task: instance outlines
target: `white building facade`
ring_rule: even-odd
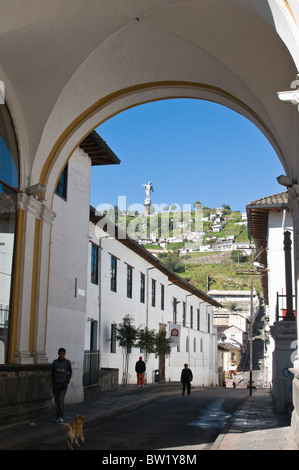
[[[90,262],[93,250],[100,249],[100,277],[97,284],[91,281],[88,288],[88,315],[93,314],[92,321],[97,321],[99,326],[100,361],[101,367],[119,369],[120,381],[123,373],[124,352],[115,339],[116,329],[126,315],[130,315],[135,326],[139,328],[148,328],[157,332],[162,329],[170,336],[170,328],[177,327],[179,334],[178,343],[172,349],[171,354],[164,359],[152,354],[148,357],[146,379],[148,384],[153,382],[156,370],[164,371],[166,381],[179,381],[184,363],[188,363],[193,372],[193,384],[206,386],[218,385],[217,374],[217,339],[213,324],[213,299],[202,300],[203,293],[193,288],[194,295],[184,288],[184,282],[177,277],[178,284],[172,284],[171,273],[152,256],[133,241],[126,239],[126,245],[106,233],[90,222],[90,233],[92,233],[89,250]],[[140,355],[144,357],[143,352],[134,347],[130,355],[128,383],[136,383],[135,364]],[[85,349],[89,341],[87,331]]]
[[[271,387],[276,402],[281,401],[277,406],[281,407],[280,411],[284,411],[286,402],[291,401],[291,382],[292,376],[288,370],[295,359],[297,347],[294,333],[295,321],[286,321],[287,305],[286,270],[285,239],[285,233],[289,232],[291,243],[290,260],[293,303],[293,313],[296,309],[295,296],[294,263],[293,223],[289,207],[289,199],[288,190],[280,193],[254,201],[247,205],[247,210],[250,232],[255,241],[260,265],[267,269],[260,271],[263,291],[265,310],[265,328],[264,375],[265,383]],[[276,325],[281,328],[283,324],[288,328],[278,333]],[[280,385],[284,380],[286,384],[286,391],[283,385],[279,391]],[[282,349],[280,343],[284,345]]]
[[[56,358],[58,347],[65,347],[73,366],[73,376],[67,397],[70,402],[83,400],[86,373],[86,360],[91,357],[93,369],[118,369],[121,384],[124,368],[124,352],[116,340],[116,329],[126,315],[130,316],[135,327],[158,331],[162,329],[170,336],[170,328],[175,326],[179,333],[179,341],[172,349],[171,354],[165,358],[150,354],[147,363],[146,382],[151,383],[155,381],[155,371],[160,370],[166,381],[179,381],[184,363],[188,363],[193,372],[193,384],[205,386],[218,385],[217,362],[217,336],[213,326],[213,307],[219,303],[187,283],[169,270],[155,257],[128,236],[122,239],[114,225],[102,230],[103,223],[89,204],[91,159],[82,149],[77,149],[68,163],[67,176],[67,197],[54,196],[53,208],[57,215],[52,231],[51,270],[49,289],[47,343],[47,355],[52,360]],[[143,352],[136,348],[132,348],[129,361],[128,383],[136,383],[135,363]],[[97,370],[92,370],[93,377],[97,377]]]

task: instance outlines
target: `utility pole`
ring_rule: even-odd
[[[253,344],[253,263],[254,257],[253,248],[251,251],[251,292],[250,313],[250,385],[249,390],[250,388],[250,397],[252,394],[252,372]]]
[[[249,385],[249,389],[250,397],[252,394],[252,377],[253,355],[253,275],[257,274],[255,270],[254,269],[254,248],[251,248],[251,267],[249,271],[247,272],[241,272],[237,274],[249,275],[251,276],[250,289],[251,294],[250,297],[250,326],[249,343],[250,347],[249,358],[250,366]]]
[[[250,308],[250,334],[249,338],[250,344],[250,358],[249,356],[250,366],[249,387],[250,395],[252,395],[252,376],[253,354],[253,276],[256,275],[260,275],[261,273],[262,272],[257,272],[254,268],[254,249],[255,248],[251,247],[251,266],[249,271],[247,272],[240,272],[236,274],[249,275],[251,276],[250,289],[251,293]],[[263,271],[268,271],[265,269],[263,269]]]

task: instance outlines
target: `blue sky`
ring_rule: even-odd
[[[98,127],[97,131],[121,161],[120,165],[92,167],[91,190],[91,204],[95,207],[101,204],[117,205],[122,195],[127,209],[134,204],[144,204],[145,191],[142,185],[151,181],[154,190],[151,203],[159,206],[177,204],[182,210],[184,205],[193,205],[196,200],[211,208],[229,204],[232,210],[245,211],[246,204],[261,197],[283,191],[283,187],[277,183],[276,177],[285,172],[275,152],[263,134],[247,119],[223,106],[202,100],[182,99],[160,101],[139,106],[121,113]]]

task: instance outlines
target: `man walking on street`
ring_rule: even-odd
[[[187,392],[188,396],[190,395],[191,391],[191,382],[193,378],[193,375],[191,369],[188,368],[188,364],[184,364],[184,368],[181,373],[181,382],[183,386],[183,388],[182,395],[185,396],[185,391],[187,386]]]
[[[63,423],[64,411],[64,401],[68,386],[72,375],[72,371],[71,362],[65,358],[66,351],[63,347],[58,350],[58,359],[54,360],[52,364],[52,381],[54,401],[56,413],[56,423]]]
[[[142,357],[139,357],[139,361],[137,361],[135,366],[135,370],[137,374],[137,384],[139,388],[144,386],[144,375],[146,368],[145,363],[142,359]]]

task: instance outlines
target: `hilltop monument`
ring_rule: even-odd
[[[151,197],[151,190],[152,192],[154,191],[150,181],[146,184],[141,185],[144,187],[146,192],[146,196],[144,204],[144,214],[146,215],[150,215]]]

